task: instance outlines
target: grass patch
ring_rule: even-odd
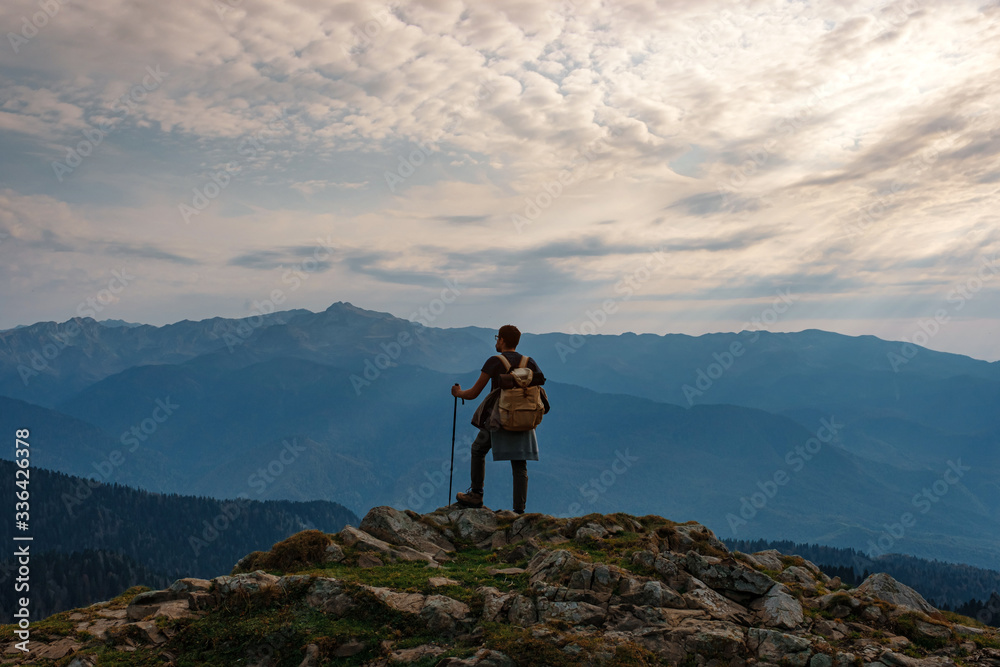
[[[893,623],[893,628],[896,633],[904,636],[910,640],[913,644],[927,650],[936,650],[946,646],[950,643],[947,639],[931,637],[921,632],[917,627],[916,623],[918,620],[933,625],[933,624],[913,612],[907,612],[897,617]]]
[[[284,574],[293,573],[306,568],[321,565],[326,554],[326,549],[333,541],[331,535],[318,530],[304,530],[274,544],[269,552],[255,551],[245,557],[240,568],[234,568],[233,573],[250,572],[259,569],[267,571],[279,571]]]

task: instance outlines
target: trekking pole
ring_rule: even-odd
[[[449,477],[448,501],[446,506],[451,504],[452,490],[453,465],[456,428],[458,398],[456,395],[454,398],[453,423],[453,428],[451,450],[451,457]],[[464,398],[463,400],[463,406],[464,404]]]

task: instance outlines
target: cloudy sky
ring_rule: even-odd
[[[310,0],[201,0],[183,3],[113,0],[5,0],[0,9],[0,225],[1,329],[93,311],[96,317],[158,324],[217,316],[243,317],[279,299],[279,308],[322,310],[337,300],[411,319],[423,307],[435,326],[516,324],[532,332],[578,330],[591,316],[599,333],[732,331],[759,326],[782,332],[814,328],[910,341],[925,323],[927,347],[1000,360],[1000,231],[999,4],[992,1],[816,2],[609,1],[344,3]]]

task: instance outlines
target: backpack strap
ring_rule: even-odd
[[[511,367],[511,365],[504,355],[500,354],[494,355],[494,356],[498,358],[499,358],[504,365],[506,370],[509,371]]]
[[[522,356],[517,367],[520,368],[525,368],[529,359],[529,357],[525,355],[522,355]]]

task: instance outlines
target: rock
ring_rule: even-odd
[[[767,627],[780,627],[791,630],[796,628],[803,623],[804,617],[802,605],[796,598],[789,594],[788,588],[781,584],[775,584],[766,594],[752,603],[749,608],[754,611],[758,620]]]
[[[305,596],[306,604],[328,614],[339,617],[356,604],[351,596],[343,592],[341,582],[335,579],[323,577],[317,577]]]
[[[524,595],[518,594],[514,598],[511,604],[508,616],[510,622],[521,627],[527,627],[534,624],[539,620],[535,603],[531,598]]]
[[[619,594],[623,602],[643,606],[666,607],[682,609],[687,606],[685,599],[675,591],[665,584],[657,580],[642,581],[634,578],[622,578],[619,588]]]
[[[428,584],[432,587],[441,587],[451,585],[457,585],[460,583],[458,581],[445,577],[430,577],[428,580]]]
[[[946,626],[928,622],[918,618],[913,620],[915,633],[919,638],[933,639],[938,640],[947,640],[951,638],[951,630]]]
[[[775,582],[769,577],[740,563],[731,557],[721,561],[715,562],[693,551],[688,551],[685,560],[687,570],[710,587],[737,601],[763,595],[771,589]]]
[[[448,649],[432,644],[424,644],[419,646],[411,648],[398,650],[391,652],[389,656],[392,662],[409,663],[416,662],[431,657],[436,657]]]
[[[560,620],[573,625],[601,625],[607,613],[604,608],[587,602],[565,601],[551,601],[544,597],[537,600],[538,616],[540,620]]]
[[[707,621],[692,619],[686,619],[668,633],[670,640],[683,648],[683,652],[705,657],[731,661],[744,654],[745,639],[744,630],[737,625],[724,621]]]
[[[431,630],[444,633],[450,633],[454,631],[457,623],[466,621],[471,613],[469,606],[462,602],[443,595],[430,595],[425,598],[423,606],[419,613]]]
[[[608,532],[604,527],[596,523],[590,522],[577,529],[574,536],[576,540],[591,539],[600,539],[606,536]]]
[[[140,631],[143,641],[152,644],[159,644],[164,643],[168,640],[162,633],[155,622],[151,621],[138,621],[133,625]]]
[[[507,568],[501,568],[503,569],[491,568],[487,570],[488,574],[495,576],[510,576],[524,573],[526,570],[522,568],[514,567]]]
[[[484,648],[478,651],[471,657],[466,659],[452,658],[448,658],[438,663],[436,667],[516,667],[516,663],[510,658],[501,652]]]
[[[195,578],[183,578],[177,580],[166,589],[172,592],[178,597],[176,599],[184,598],[189,594],[193,592],[207,592],[211,586],[210,580]]]
[[[828,655],[824,653],[815,653],[808,663],[809,667],[833,667],[833,659]]]
[[[382,587],[375,587],[364,585],[363,587],[371,592],[379,600],[391,608],[404,613],[418,614],[424,605],[425,596],[418,593],[405,593]]]
[[[378,567],[383,565],[382,560],[377,555],[367,552],[365,552],[358,555],[357,567],[365,568]]]
[[[750,627],[747,632],[747,647],[761,659],[800,667],[804,667],[809,661],[812,654],[811,645],[807,639],[786,634],[773,630]]]
[[[306,648],[306,653],[302,661],[300,662],[299,667],[318,667],[319,663],[319,647],[315,644],[309,644]]]
[[[687,591],[683,596],[689,608],[701,610],[707,613],[712,619],[740,624],[747,624],[749,620],[749,614],[747,609],[713,590],[705,586]]]
[[[362,551],[373,551],[394,560],[414,561],[423,560],[436,565],[436,560],[431,554],[419,551],[407,546],[395,547],[384,541],[352,526],[346,526],[338,535],[339,539],[347,546],[351,546]]]
[[[330,543],[325,549],[323,559],[323,563],[330,563],[341,562],[346,557],[340,546],[335,543]]]
[[[772,549],[753,553],[747,557],[758,564],[761,568],[776,572],[782,572],[784,565],[782,561],[783,554],[776,550]]]
[[[228,596],[237,592],[249,594],[256,594],[276,586],[280,578],[261,570],[255,570],[254,572],[231,575],[225,575],[213,578],[210,582],[214,583],[214,590],[222,596]]]
[[[807,568],[799,566],[790,566],[779,574],[778,580],[785,583],[795,583],[799,584],[808,591],[814,593],[817,589],[816,581],[813,574]]]
[[[333,655],[336,657],[349,657],[357,654],[366,649],[366,645],[362,642],[358,641],[348,641],[348,642],[341,644],[334,650]]]
[[[493,587],[481,587],[475,591],[483,597],[483,601],[482,620],[488,622],[501,621],[506,618],[515,596],[515,593],[502,593],[497,589]]]
[[[704,526],[695,522],[690,522],[685,524],[675,525],[672,532],[669,546],[674,552],[683,553],[696,548],[699,543],[704,544],[725,554],[730,552],[723,542],[718,539],[711,530]]]
[[[452,511],[448,516],[459,537],[477,543],[492,536],[497,529],[497,517],[493,511],[484,508],[469,508]]]
[[[545,581],[557,583],[561,580],[564,573],[575,571],[583,568],[583,563],[567,550],[562,549],[558,550],[544,550],[537,552],[525,569],[530,575],[529,581],[533,583],[540,581]]]
[[[30,647],[32,658],[47,658],[53,660],[57,660],[66,656],[78,650],[83,644],[73,638],[65,637],[56,640],[48,644],[37,643],[37,640],[32,640]]]
[[[834,621],[833,622],[823,619],[818,619],[814,621],[812,631],[813,633],[835,641],[843,638],[848,634],[849,630],[845,624]]]
[[[361,522],[360,530],[391,544],[410,547],[418,551],[430,554],[436,558],[448,557],[446,552],[455,550],[455,546],[437,530],[430,526],[409,516],[405,513],[388,506],[380,506],[371,509]]]
[[[870,576],[855,589],[856,593],[867,594],[908,611],[917,611],[929,614],[935,614],[938,610],[929,604],[917,591],[897,581],[887,574],[883,573],[877,573]]]
[[[164,617],[170,619],[183,619],[203,615],[195,612],[191,607],[189,600],[180,599],[161,603],[151,615],[153,620],[160,617]]]
[[[896,653],[890,650],[884,653],[879,657],[879,661],[889,667],[954,667],[955,662],[943,656],[931,656],[924,658],[915,658],[902,654]]]

